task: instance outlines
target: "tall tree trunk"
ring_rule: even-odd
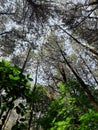
[[[33,99],[31,104],[31,108],[30,106],[31,110],[30,111],[28,123],[27,130],[30,130],[31,125],[32,121],[33,113],[34,109],[34,105],[35,101],[34,100],[36,99]],[[32,92],[32,96],[36,95],[35,94],[36,86],[37,82],[37,78],[38,72],[39,62],[37,62],[36,74],[35,78],[35,82]]]
[[[98,57],[98,52],[93,49],[92,48],[88,46],[83,44],[73,36],[61,27],[59,25],[55,25],[59,28],[69,36],[77,43],[83,47],[84,48],[91,52],[96,56]]]
[[[77,74],[75,70],[70,64],[66,58],[65,55],[67,55],[63,52],[58,43],[57,44],[60,50],[62,56],[65,62],[71,70],[77,79],[77,80],[81,86],[88,97],[96,110],[97,112],[98,110],[98,104],[95,99],[94,96],[93,96],[88,88],[88,84],[87,86],[78,74]]]

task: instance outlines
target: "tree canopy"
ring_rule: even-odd
[[[39,130],[96,130],[98,126],[98,58],[98,36],[98,3],[92,5],[92,0],[87,1],[83,0],[82,1],[70,0],[13,0],[6,0],[0,2],[0,60],[0,129],[3,130],[32,130],[30,129]]]

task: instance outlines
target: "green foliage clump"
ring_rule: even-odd
[[[1,62],[0,63],[0,91],[3,91],[5,94],[7,98],[13,97],[14,100],[21,97],[24,98],[27,96],[26,94],[30,88],[30,85],[29,80],[25,75],[21,74],[21,69],[17,66],[13,66],[9,63],[11,62],[3,61]]]
[[[81,87],[75,80],[70,80],[65,84],[60,84],[60,90],[61,94],[55,100],[51,102],[49,107],[48,110],[43,117],[39,119],[39,124],[41,124],[44,130],[96,130],[98,127],[98,114],[97,112],[93,110],[92,106],[89,100],[86,96]]]
[[[6,122],[10,116],[11,111],[15,110],[14,111],[16,115],[15,119],[14,124],[10,129],[13,130],[27,130],[29,118],[31,118],[30,115],[30,113],[32,108],[35,114],[33,115],[34,117],[35,123],[36,125],[37,117],[37,113],[40,112],[44,114],[45,110],[46,111],[48,104],[50,100],[48,96],[47,97],[48,92],[45,86],[39,84],[35,84],[37,85],[33,87],[35,88],[31,88],[30,81],[32,81],[29,74],[25,75],[22,73],[22,69],[15,65],[11,65],[11,63],[7,61],[1,61],[0,64],[0,91],[1,99],[0,116],[1,121],[0,124],[0,129],[4,128],[6,126]],[[34,126],[37,127],[37,125]],[[33,109],[32,107],[33,105]]]
[[[79,127],[79,130],[97,130],[98,128],[98,112],[93,111],[95,110],[89,109],[88,113],[86,113],[79,118],[79,119],[81,123]]]
[[[7,61],[5,61],[4,60],[0,62],[0,94],[1,98],[0,103],[1,104],[0,111],[1,111],[0,113],[0,117],[1,121],[0,128],[1,130],[5,125],[5,124],[10,112],[14,109],[18,115],[24,116],[26,107],[26,102],[32,99],[31,92],[30,82],[28,81],[30,81],[29,76],[27,76],[21,73],[21,69],[17,66],[15,65],[11,65],[11,63]],[[20,102],[19,104],[19,100],[25,100],[25,103],[23,104]]]

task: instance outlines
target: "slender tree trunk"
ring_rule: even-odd
[[[93,78],[95,81],[98,86],[98,82],[95,76],[88,65],[87,64],[85,60],[83,59],[81,55],[80,56],[80,57],[85,65],[86,66],[93,77]]]
[[[2,122],[0,126],[0,130],[2,130],[2,129],[5,124],[7,118],[11,109],[10,106],[7,111],[6,112],[6,113],[3,118]],[[9,104],[11,105],[14,101],[14,99],[12,99],[12,102],[11,100]],[[1,116],[1,118],[2,118],[2,117]]]
[[[58,25],[56,26],[61,29],[62,31],[63,29],[63,33],[64,32],[69,36],[77,43],[83,47],[91,52],[95,55],[98,56],[98,52],[93,49],[90,47],[83,44],[73,36],[61,27]]]
[[[0,130],[2,130],[2,129],[5,124],[7,118],[10,111],[10,107],[6,113],[5,117],[3,118],[2,123],[0,126]]]
[[[35,101],[34,102],[35,99],[32,100],[31,109],[30,111],[28,123],[27,130],[30,130],[31,125],[32,121],[33,113],[34,109],[34,105]],[[35,94],[36,86],[37,82],[37,78],[38,72],[39,63],[37,62],[36,74],[35,78],[35,82],[32,92],[32,96],[36,95]]]
[[[29,57],[31,51],[31,47],[30,47],[27,54],[26,59],[24,62],[20,75],[21,76],[22,75],[24,70]]]
[[[58,43],[57,44],[60,50],[61,54],[64,59],[65,62],[71,70],[77,79],[77,80],[81,86],[88,97],[96,110],[97,112],[98,110],[98,104],[95,99],[94,96],[93,96],[88,88],[88,87],[80,77],[73,68],[68,61],[65,56],[65,54],[60,47]]]

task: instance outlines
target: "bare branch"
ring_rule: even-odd
[[[5,12],[0,12],[0,15],[15,15],[15,13],[11,13]]]
[[[73,36],[61,27],[62,26],[56,25],[58,27],[62,30],[69,36],[77,43],[83,47],[91,52],[97,56],[98,56],[98,52],[95,51],[95,50],[88,46],[83,44]]]

